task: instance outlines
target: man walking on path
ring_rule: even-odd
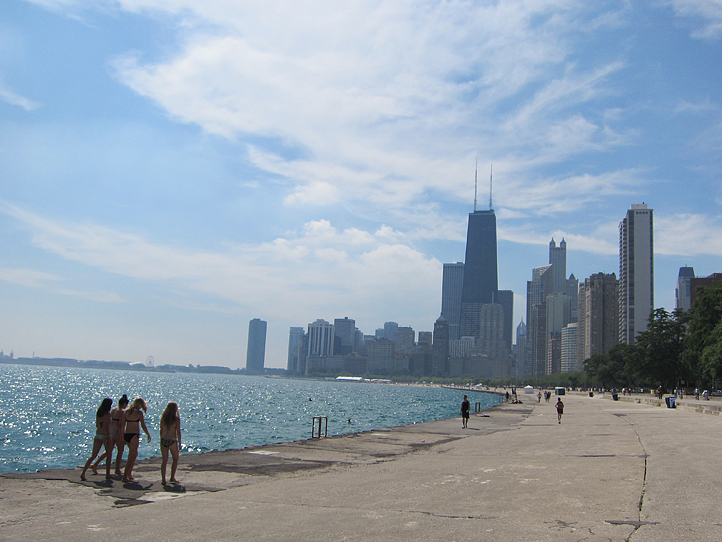
[[[470,411],[470,403],[467,398],[467,395],[464,395],[464,398],[461,404],[462,428],[467,428]]]
[[[564,405],[560,397],[555,405],[557,410],[558,416],[558,423],[561,424],[561,420],[563,413]]]

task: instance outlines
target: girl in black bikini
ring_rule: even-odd
[[[142,398],[136,398],[125,412],[121,415],[121,427],[126,428],[123,437],[129,449],[128,459],[127,460],[122,482],[130,482],[134,481],[132,474],[133,467],[138,454],[140,431],[141,427],[146,434],[150,444],[151,438],[144,421],[144,412],[147,412],[147,406],[145,402]]]
[[[178,406],[176,402],[169,402],[161,415],[160,426],[162,462],[161,467],[162,485],[166,485],[166,470],[168,459],[168,451],[172,456],[172,462],[170,482],[174,484],[179,482],[175,477],[179,459],[179,450],[181,446],[181,441],[180,418],[178,412]]]
[[[102,402],[96,414],[96,433],[93,440],[93,445],[92,454],[83,467],[80,477],[82,481],[86,481],[85,474],[100,450],[101,446],[105,446],[105,450],[107,455],[106,464],[106,479],[111,478],[110,473],[110,466],[112,458],[112,450],[109,431],[110,421],[110,412],[112,404],[112,399],[106,397]]]
[[[115,465],[115,476],[123,476],[120,467],[125,444],[121,423],[121,418],[124,410],[130,402],[125,394],[119,400],[117,406],[110,411],[110,436],[112,443],[112,450],[117,446],[118,450]],[[104,452],[92,466],[93,473],[97,475],[97,467],[108,454]]]

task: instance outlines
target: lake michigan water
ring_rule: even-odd
[[[113,407],[124,392],[131,400],[139,395],[149,403],[146,423],[153,439],[150,445],[142,435],[138,458],[159,456],[158,420],[168,401],[178,401],[182,422],[183,454],[232,449],[310,438],[313,416],[328,416],[328,436],[451,418],[458,415],[464,391],[433,387],[283,379],[229,375],[177,374],[0,364],[0,472],[29,472],[49,468],[74,468],[84,463],[90,453],[95,427],[95,413],[104,396],[113,398]],[[471,393],[470,402],[481,402],[482,410],[499,403],[498,395],[486,393]]]

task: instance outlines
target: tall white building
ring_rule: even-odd
[[[563,328],[561,332],[561,372],[564,373],[577,371],[576,362],[576,355],[578,335],[578,323],[570,323]]]
[[[333,355],[334,345],[334,326],[328,322],[322,319],[317,319],[315,322],[308,324],[308,347],[307,356],[326,356]]]
[[[654,308],[654,288],[653,211],[644,204],[632,204],[625,217],[619,225],[619,258],[620,262],[619,285],[619,343],[632,344],[639,333],[646,330],[650,314]]]

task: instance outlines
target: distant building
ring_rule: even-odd
[[[418,346],[427,346],[431,347],[433,342],[433,333],[428,331],[420,331],[418,334]]]
[[[715,273],[703,278],[702,277],[696,278],[691,279],[691,304],[694,304],[698,294],[698,288],[703,287],[710,287],[718,282],[722,281],[722,273]]]
[[[494,302],[493,295],[498,289],[496,218],[493,209],[480,211],[476,210],[469,215],[466,248],[461,304],[460,325],[460,336],[473,336],[479,339],[481,306]]]
[[[474,352],[476,345],[476,339],[473,337],[462,337],[457,340],[449,340],[449,354],[451,358],[462,358],[469,357]]]
[[[394,373],[394,343],[388,339],[382,338],[367,344],[367,371],[372,374],[388,375]]]
[[[650,316],[654,308],[654,261],[653,238],[653,210],[648,208],[646,204],[632,204],[625,217],[619,225],[619,342],[629,344],[634,342],[638,334],[646,330]]]
[[[497,290],[493,295],[494,302],[502,306],[503,310],[503,332],[505,344],[508,352],[511,352],[513,340],[513,315],[514,295],[512,290]]]
[[[482,305],[481,312],[481,326],[479,344],[479,353],[483,356],[487,357],[491,366],[491,372],[492,378],[497,378],[504,377],[509,375],[509,363],[510,351],[507,347],[504,335],[504,309],[500,304],[494,303],[491,303]]]
[[[528,353],[527,357],[531,372],[529,376],[539,377],[546,374],[546,358],[547,352],[546,343],[547,337],[546,312],[546,300],[553,290],[552,272],[553,264],[535,267],[532,273],[532,280],[527,282],[527,337]]]
[[[516,376],[520,378],[524,376],[528,376],[531,372],[528,362],[527,353],[528,353],[527,342],[527,326],[522,320],[516,328],[516,343],[514,346],[514,354],[516,362]]]
[[[398,327],[395,332],[393,340],[396,353],[397,352],[402,352],[408,354],[412,352],[415,342],[415,331],[410,327]]]
[[[561,372],[564,373],[577,371],[576,359],[577,343],[578,337],[577,333],[578,329],[578,323],[574,322],[575,323],[570,323],[562,329],[561,336]]]
[[[246,371],[254,373],[262,373],[264,369],[267,322],[254,317],[249,323],[249,327],[247,348]]]
[[[398,328],[398,324],[395,322],[385,322],[383,330],[383,337],[393,342],[396,329]]]
[[[308,345],[307,356],[324,356],[333,355],[334,351],[334,326],[328,322],[322,319],[317,319],[315,322],[308,324]]]
[[[432,352],[432,376],[445,376],[449,374],[449,324],[441,314],[434,325]]]
[[[610,274],[598,273],[590,276],[579,286],[578,307],[579,321],[578,319],[576,370],[582,371],[584,361],[596,354],[606,354],[619,342],[618,325],[619,312],[618,307],[619,294],[618,289],[618,282],[614,273]]]
[[[287,370],[292,373],[299,372],[301,367],[299,361],[302,356],[305,361],[305,352],[303,349],[303,339],[305,335],[304,327],[291,327],[289,334],[288,359],[287,364]]]
[[[692,295],[691,280],[695,278],[694,269],[693,267],[681,267],[679,271],[676,290],[675,291],[676,309],[687,311],[691,310],[691,297]]]
[[[460,336],[459,330],[464,273],[464,262],[458,262],[456,263],[447,263],[443,264],[442,294],[442,301],[441,312],[449,323],[449,328],[450,340],[457,340]]]
[[[357,351],[356,346],[356,329],[355,320],[346,317],[342,319],[334,319],[334,353],[342,355],[351,353]]]
[[[563,238],[558,247],[557,247],[554,239],[552,238],[549,245],[549,264],[553,264],[552,273],[552,293],[567,293],[566,282],[566,243]]]

